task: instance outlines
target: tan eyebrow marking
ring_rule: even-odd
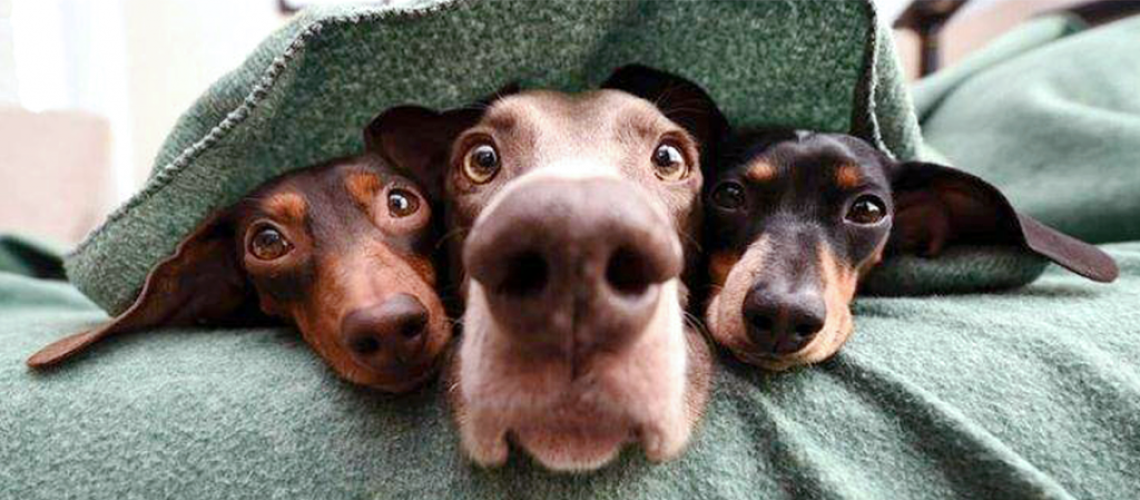
[[[732,269],[741,258],[740,254],[733,251],[719,251],[713,253],[708,261],[709,272],[712,284],[719,286],[724,286],[728,276]]]
[[[265,210],[275,215],[292,223],[299,224],[304,222],[307,209],[307,204],[304,198],[299,194],[292,192],[284,192],[271,195],[265,203]]]
[[[775,178],[777,174],[776,168],[771,164],[762,160],[758,160],[751,165],[746,173],[746,177],[757,182],[766,182]]]
[[[352,172],[347,175],[345,179],[345,187],[355,201],[359,206],[367,211],[372,205],[375,197],[382,188],[381,179],[375,173],[357,172]]]
[[[839,167],[836,172],[835,177],[835,182],[839,187],[848,189],[856,187],[861,183],[862,177],[857,166],[848,164]]]

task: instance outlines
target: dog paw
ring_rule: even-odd
[[[653,426],[642,429],[642,443],[646,456],[650,461],[659,462],[671,459],[679,455],[687,443],[689,434],[685,429],[679,427],[665,428]]]
[[[507,460],[509,453],[509,446],[503,434],[493,436],[489,435],[485,436],[477,436],[468,434],[465,435],[462,443],[465,450],[470,459],[478,465],[482,467],[497,467],[503,465]]]

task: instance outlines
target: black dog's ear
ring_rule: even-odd
[[[446,169],[447,155],[454,140],[462,131],[474,125],[483,112],[473,108],[459,109],[440,113],[427,108],[409,105],[391,108],[374,118],[363,132],[366,150],[377,154],[397,170],[407,173],[415,180],[436,200],[442,195],[442,175]]]
[[[678,76],[644,66],[635,64],[620,67],[602,84],[602,88],[621,90],[655,103],[665,116],[682,126],[700,142],[703,147],[713,147],[728,130],[727,121],[709,94],[697,84]]]
[[[27,364],[33,368],[45,368],[60,363],[85,349],[96,342],[109,336],[157,327],[180,326],[224,322],[234,319],[243,307],[253,303],[252,291],[239,264],[231,229],[214,218],[202,224],[194,233],[179,244],[174,254],[154,267],[147,277],[143,287],[134,303],[124,312],[103,325],[65,337],[43,348],[28,359]]]
[[[998,189],[976,176],[941,165],[919,162],[906,162],[895,165],[892,174],[892,187],[895,209],[893,225],[887,249],[887,253],[914,253],[929,256],[937,255],[944,247],[956,244],[991,245],[1014,245],[1028,249],[1080,275],[1099,282],[1112,282],[1118,275],[1118,267],[1112,258],[1094,246],[1078,240],[1050,228],[1030,217],[1017,212]]]

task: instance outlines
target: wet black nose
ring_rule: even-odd
[[[743,314],[749,337],[759,351],[778,356],[794,353],[802,349],[823,329],[826,319],[826,306],[820,292],[812,287],[800,288],[791,288],[779,283],[759,283],[748,292],[743,303]]]
[[[355,358],[364,364],[386,370],[400,365],[412,363],[423,350],[426,343],[426,330],[429,314],[425,306],[413,296],[408,294],[398,294],[375,306],[358,309],[350,313],[342,320],[341,333],[344,344]]]

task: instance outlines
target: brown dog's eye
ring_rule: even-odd
[[[685,177],[688,173],[688,167],[685,161],[684,156],[678,147],[668,143],[661,143],[654,151],[652,158],[656,173],[658,177],[664,180],[679,180]]]
[[[399,218],[408,216],[416,212],[419,208],[419,200],[416,195],[408,191],[401,189],[394,189],[388,192],[387,201],[389,213],[393,218]]]
[[[270,261],[278,259],[289,253],[292,249],[292,245],[281,233],[278,229],[270,226],[265,226],[258,230],[251,239],[249,245],[249,252],[260,260]]]
[[[867,225],[874,224],[882,220],[886,215],[886,209],[885,204],[879,197],[872,195],[862,195],[855,200],[850,207],[846,215],[846,219],[854,223]]]
[[[713,194],[713,202],[720,207],[729,210],[735,210],[741,208],[745,202],[744,187],[735,182],[727,182],[717,187]]]
[[[488,143],[481,143],[470,149],[464,159],[463,166],[463,173],[470,181],[476,184],[482,184],[491,180],[498,172],[500,168],[500,160],[499,155],[494,146]]]

